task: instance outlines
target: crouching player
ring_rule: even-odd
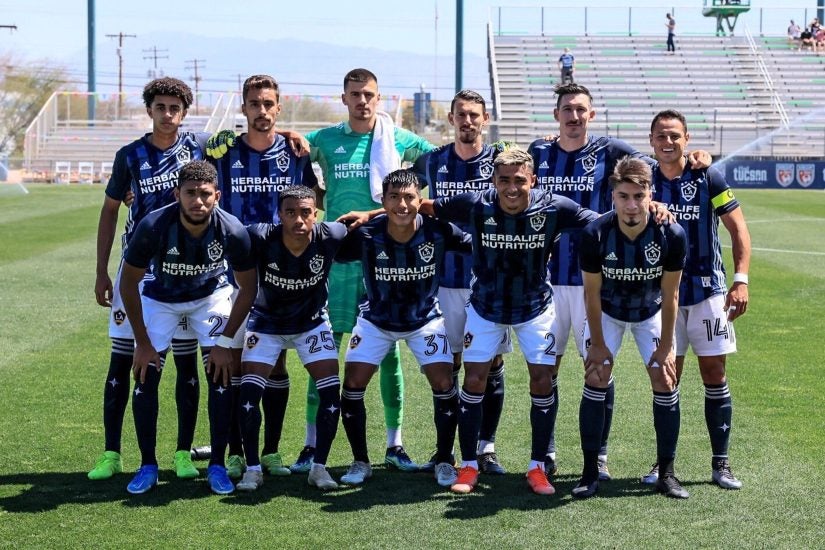
[[[308,483],[323,490],[337,489],[338,485],[330,476],[325,467],[331,444],[336,434],[340,411],[338,356],[326,310],[328,294],[327,280],[332,262],[348,230],[342,223],[315,223],[317,213],[315,193],[312,189],[296,185],[281,190],[279,208],[280,224],[263,223],[251,225],[248,229],[257,266],[258,292],[253,304],[236,301],[224,335],[233,335],[239,330],[251,305],[243,350],[239,410],[247,469],[237,487],[240,491],[254,491],[264,484],[258,445],[262,419],[260,405],[267,380],[282,350],[293,347],[318,388],[320,403],[316,417],[316,446],[313,464],[308,474]],[[228,340],[220,342],[212,357],[223,366],[231,362]],[[275,408],[281,412],[280,418],[273,418],[276,433],[280,434],[286,402]]]
[[[158,483],[158,467],[155,453],[158,410],[158,389],[163,361],[182,316],[188,317],[200,343],[205,364],[209,365],[209,353],[218,340],[231,309],[232,288],[227,279],[227,261],[232,268],[240,288],[238,300],[250,300],[254,295],[254,264],[250,255],[250,240],[246,230],[237,219],[216,207],[220,198],[215,169],[207,162],[197,160],[185,165],[180,171],[177,187],[174,192],[176,202],[149,214],[139,224],[130,242],[121,273],[120,290],[128,318],[134,331],[136,345],[133,362],[135,385],[132,402],[136,433],[141,454],[141,466],[126,489],[133,494],[145,493]],[[219,385],[216,374],[209,381],[208,407],[210,424],[211,458],[207,473],[211,489],[218,494],[230,494],[235,489],[225,473],[224,458],[228,434],[230,405],[227,378]],[[142,298],[138,286],[149,268],[153,276],[144,283]]]
[[[627,157],[617,164],[610,178],[614,210],[592,222],[582,232],[579,250],[579,257],[583,275],[587,321],[585,336],[585,381],[579,414],[581,441],[584,458],[583,475],[571,493],[578,498],[588,498],[597,492],[599,484],[598,458],[605,420],[604,402],[611,378],[614,359],[619,350],[624,333],[631,330],[650,378],[653,394],[653,412],[658,461],[662,468],[656,489],[671,497],[687,499],[688,495],[674,475],[673,467],[680,425],[679,392],[677,385],[674,348],[674,338],[680,277],[685,264],[687,242],[684,230],[677,224],[658,225],[650,211],[651,191],[651,169],[644,161]]]
[[[341,403],[344,427],[353,452],[354,461],[341,480],[344,484],[359,485],[372,475],[367,449],[364,395],[368,384],[382,359],[401,340],[405,340],[432,387],[437,445],[434,473],[440,486],[450,486],[455,482],[456,472],[452,464],[451,455],[456,430],[458,398],[452,375],[452,354],[437,297],[440,269],[446,251],[470,251],[470,237],[454,225],[418,215],[421,202],[420,181],[414,173],[397,169],[383,180],[383,206],[386,214],[352,231],[339,252],[338,261],[362,261],[367,295],[351,337],[346,355],[345,375]]]

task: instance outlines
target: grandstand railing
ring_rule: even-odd
[[[759,72],[763,79],[765,86],[771,97],[773,107],[779,116],[782,124],[786,129],[789,125],[789,118],[783,101],[774,84],[773,79],[765,63],[760,50],[757,45],[747,25],[744,26],[745,35]]]

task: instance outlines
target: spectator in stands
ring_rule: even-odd
[[[793,45],[798,45],[800,38],[802,32],[800,26],[796,24],[794,20],[790,20],[790,24],[787,30],[787,34],[789,43]]]
[[[575,63],[575,59],[572,53],[570,53],[570,48],[565,47],[564,52],[560,57],[558,61],[558,66],[561,72],[561,85],[568,84],[572,84],[574,81]]]
[[[819,22],[818,18],[815,17],[811,22],[809,26],[810,28],[811,33],[815,36],[818,31],[820,30],[821,26],[820,22]]]
[[[800,42],[799,49],[800,51],[807,47],[812,51],[816,51],[816,43],[814,39],[813,34],[809,28],[807,28],[800,34]]]
[[[667,52],[675,52],[675,42],[674,44],[676,22],[669,12],[666,15],[667,21],[666,26],[668,30],[667,41]]]

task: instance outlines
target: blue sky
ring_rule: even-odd
[[[285,38],[375,49],[377,57],[386,51],[401,51],[441,58],[453,56],[455,51],[455,0],[379,1],[311,0],[300,2],[234,0],[221,3],[189,0],[145,0],[131,5],[121,0],[97,0],[98,71],[111,71],[116,62],[116,42],[103,35],[123,32],[140,36],[157,31],[181,31],[208,37],[266,39]],[[61,62],[77,80],[86,80],[86,0],[0,0],[0,24],[17,24],[17,32],[0,30],[0,53],[11,52],[19,59]],[[588,24],[590,32],[626,30],[627,8],[615,8],[614,4],[633,4],[632,23],[635,32],[664,34],[664,12],[673,9],[681,32],[712,31],[713,21],[701,17],[699,0],[684,1],[636,0],[613,2],[589,3]],[[503,6],[503,20],[508,30],[538,32],[541,24],[538,7],[516,8],[525,1],[489,0],[464,0],[464,47],[467,54],[486,56],[486,24],[491,14],[494,21],[498,20],[497,6]],[[544,1],[547,32],[578,34],[583,33],[583,9],[568,1]],[[782,3],[783,8],[767,9],[761,20],[767,34],[783,34],[790,16],[801,22],[808,6],[808,20],[815,15],[815,0]],[[175,74],[183,70],[183,62],[170,46],[167,72]],[[143,72],[152,66],[138,51],[131,53],[131,66]],[[747,17],[753,30],[759,28],[759,10],[755,9]],[[211,67],[213,73],[224,71],[223,79],[235,77],[230,67]],[[767,0],[751,0],[754,8],[778,5]],[[294,55],[323,55],[323,52],[299,51]],[[332,75],[319,75],[319,79],[333,79]]]

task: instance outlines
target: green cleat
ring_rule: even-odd
[[[88,474],[88,478],[91,480],[102,480],[111,478],[116,473],[122,473],[122,463],[120,454],[118,452],[110,451],[105,451],[98,459],[93,469]]]
[[[228,477],[232,479],[240,479],[245,471],[246,465],[244,457],[237,455],[229,455],[226,468]]]
[[[192,462],[190,451],[180,450],[174,454],[174,466],[177,477],[183,479],[191,479],[199,477],[199,472]]]
[[[262,466],[270,475],[277,476],[287,476],[292,473],[290,469],[284,466],[280,453],[276,453],[268,454],[261,457],[260,461]]]

